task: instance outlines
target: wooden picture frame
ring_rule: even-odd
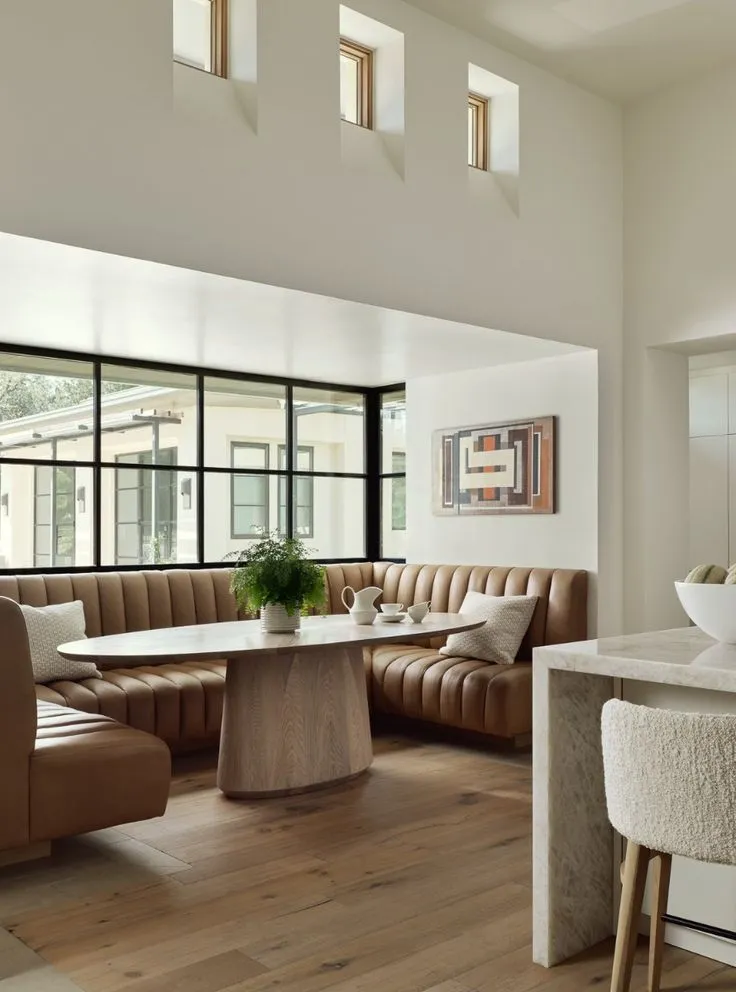
[[[556,512],[556,417],[548,416],[479,426],[435,431],[433,439],[433,514],[438,515],[525,514],[550,514]]]

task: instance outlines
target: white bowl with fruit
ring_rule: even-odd
[[[677,594],[683,608],[693,623],[715,640],[730,644],[736,644],[736,564],[727,570],[721,566],[713,565],[696,566],[683,581],[675,583]]]

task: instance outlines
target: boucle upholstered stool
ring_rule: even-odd
[[[602,740],[608,813],[612,826],[627,839],[611,991],[628,992],[649,861],[653,861],[649,963],[649,991],[659,992],[664,934],[663,916],[667,907],[672,855],[713,863],[736,865],[736,717],[673,712],[611,700],[602,707]]]

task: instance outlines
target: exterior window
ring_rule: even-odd
[[[223,374],[210,370],[51,352],[26,354],[7,346],[0,349],[0,572],[156,567],[219,564],[267,532],[304,538],[311,556],[320,561],[372,560],[405,557],[404,500],[405,398],[402,386],[382,390],[282,380],[236,372]]]
[[[304,540],[314,538],[314,481],[313,477],[294,476],[294,536]],[[297,461],[295,468],[297,472],[314,472],[314,448],[310,446],[298,446]],[[283,535],[287,534],[287,514],[286,479],[279,476],[279,533]],[[280,471],[286,469],[286,449],[284,445],[279,445],[278,454]]]
[[[173,0],[173,41],[174,61],[223,77],[227,75],[227,49],[228,45],[227,22],[228,0]]]
[[[468,97],[468,165],[486,171],[488,167],[488,126],[489,104],[486,98],[471,93]]]
[[[234,474],[231,478],[231,538],[236,539],[258,539],[270,531],[269,476],[251,473],[247,474]],[[231,463],[233,468],[244,469],[269,469],[269,445],[265,443],[241,442],[231,442]]]
[[[73,467],[36,466],[34,472],[34,566],[39,567],[73,567],[75,563],[75,490],[76,472]]]
[[[406,520],[406,394],[403,388],[384,392],[381,397],[381,553],[384,558],[405,558]]]
[[[127,466],[115,469],[115,562],[122,565],[161,564],[177,561],[177,500],[176,487],[177,473],[171,469],[177,465],[177,448],[164,448],[157,453],[156,468],[139,468],[134,465],[153,466],[153,455],[151,450],[117,457]]]
[[[373,125],[373,51],[347,39],[341,38],[340,43],[340,100],[342,120],[370,129]]]
[[[398,477],[392,478],[391,501],[391,509],[392,531],[406,531],[406,453],[402,451],[392,451],[392,473]]]

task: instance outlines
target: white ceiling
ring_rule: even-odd
[[[555,356],[581,349],[562,344],[320,296],[0,233],[0,343],[47,347],[94,354],[366,386],[383,385],[421,376]]]
[[[410,4],[464,29],[580,85],[617,101],[628,102],[666,85],[698,75],[722,63],[733,61],[736,42],[736,0],[407,0]]]

